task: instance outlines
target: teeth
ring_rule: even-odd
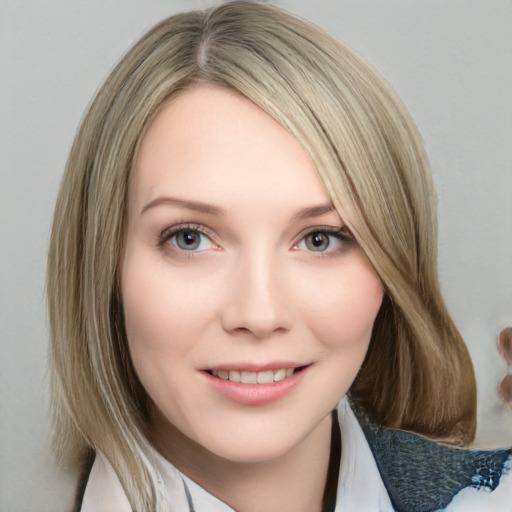
[[[274,380],[274,372],[271,370],[267,370],[269,371],[265,371],[259,372],[257,374],[257,383],[260,384],[265,384],[272,383]]]
[[[244,384],[269,384],[273,382],[278,382],[288,377],[292,376],[295,370],[294,368],[281,368],[283,369],[271,370],[267,370],[259,372],[231,370],[230,371],[224,370],[216,370],[212,371],[212,374],[217,377],[224,380],[228,380],[232,382],[240,382]]]
[[[277,382],[286,378],[286,370],[284,369],[280,369],[274,372],[274,381]]]
[[[243,371],[241,373],[241,378],[240,382],[244,384],[253,384],[257,383],[257,372]]]
[[[235,370],[231,370],[229,373],[229,380],[233,382],[240,382],[241,378],[241,376],[240,372]]]

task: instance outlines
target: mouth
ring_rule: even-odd
[[[300,385],[312,364],[298,366],[288,363],[281,363],[256,367],[255,365],[247,364],[234,365],[230,367],[224,367],[220,366],[204,370],[203,373],[206,378],[206,383],[210,388],[230,401],[245,406],[263,406],[278,402],[294,392]]]
[[[270,384],[282,381],[291,377],[295,374],[304,370],[308,365],[305,366],[274,369],[269,369],[261,371],[250,371],[238,369],[230,369],[206,370],[207,373],[221,380],[244,384]]]

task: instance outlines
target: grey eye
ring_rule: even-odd
[[[325,251],[329,247],[330,243],[330,236],[324,232],[316,231],[318,232],[313,232],[309,234],[305,237],[305,244],[308,250],[313,251],[320,252]]]
[[[193,230],[184,230],[175,234],[173,238],[174,245],[180,249],[186,251],[192,251],[196,250],[200,247],[202,240],[203,236],[199,231]]]

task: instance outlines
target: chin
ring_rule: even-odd
[[[303,440],[298,438],[295,443],[289,436],[284,437],[269,435],[253,436],[250,441],[245,437],[234,440],[227,443],[225,438],[216,443],[215,440],[204,440],[201,445],[207,449],[216,456],[231,462],[241,464],[248,464],[274,461],[283,457]]]
[[[318,414],[317,418],[308,416],[306,412],[298,416],[291,414],[279,414],[277,418],[270,415],[252,414],[242,420],[239,418],[231,424],[222,420],[214,425],[210,422],[209,427],[202,432],[195,431],[195,442],[216,456],[235,463],[258,463],[280,459],[300,448],[301,444],[312,438],[311,433],[320,431],[319,427],[332,409],[330,408],[324,413]]]

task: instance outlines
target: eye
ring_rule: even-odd
[[[174,226],[165,230],[159,237],[159,244],[163,246],[166,242],[171,245],[173,249],[186,252],[202,252],[216,247],[212,240],[212,236],[205,233],[206,229],[201,226]]]
[[[171,237],[169,241],[178,248],[182,250],[189,251],[194,251],[203,250],[207,248],[209,244],[209,239],[203,234],[196,230],[183,230],[178,232]]]
[[[314,232],[307,235],[304,240],[306,246],[308,250],[313,251],[322,252],[328,249],[331,244],[331,237],[327,234],[323,232]]]
[[[328,253],[334,252],[342,249],[347,244],[352,241],[352,237],[344,226],[341,228],[327,228],[315,229],[307,233],[294,247],[297,250],[302,250],[311,252]]]

